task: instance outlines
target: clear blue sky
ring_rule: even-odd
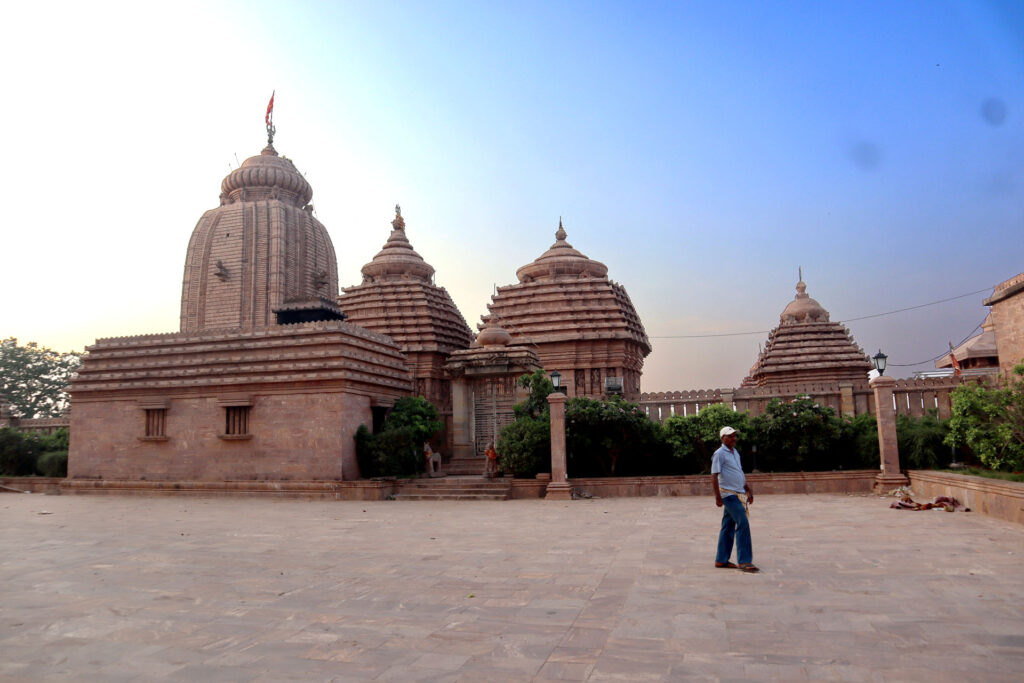
[[[653,3],[467,2],[206,2],[15,6],[5,10],[11,35],[1,44],[4,142],[3,305],[0,334],[71,351],[99,337],[176,330],[183,262],[189,234],[203,211],[216,206],[220,181],[233,165],[262,149],[265,102],[276,88],[277,149],[294,160],[314,187],[314,203],[337,248],[342,285],[353,284],[388,235],[393,204],[401,202],[410,237],[474,328],[495,285],[514,283],[516,269],[548,248],[561,214],[573,246],[608,265],[610,278],[625,284],[655,345],[642,379],[645,391],[737,385],[793,293],[800,265],[811,294],[839,321],[921,304],[989,287],[1024,270],[1024,2],[922,2]],[[893,316],[850,322],[855,338],[871,355],[882,347],[895,365],[930,359],[971,333],[987,313],[982,294]],[[750,331],[760,334],[697,339],[669,337]]]

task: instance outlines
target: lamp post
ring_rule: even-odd
[[[886,368],[887,360],[887,355],[885,354],[879,349],[878,353],[872,358],[875,366],[878,371],[880,376],[883,375]]]
[[[893,378],[883,376],[888,357],[880,351],[873,358],[874,364],[880,375],[869,382],[874,394],[880,458],[880,471],[876,478],[874,488],[876,492],[884,492],[907,484],[908,480],[901,470],[899,460],[896,425],[896,417],[893,396],[897,382]]]

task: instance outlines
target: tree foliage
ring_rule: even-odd
[[[949,422],[949,432],[945,439],[947,445],[968,448],[986,466],[994,470],[1015,471],[1024,470],[1024,364],[1015,367],[1013,376],[1002,380],[995,386],[971,383],[958,386],[952,394],[952,416]]]
[[[799,397],[788,402],[777,399],[770,401],[764,413],[753,419],[751,424],[754,440],[759,446],[757,458],[759,468],[768,471],[794,471],[839,469],[832,453],[840,447],[843,434],[842,421],[837,418],[832,408],[818,404],[808,397]]]
[[[9,428],[2,428],[0,432],[0,476],[35,476],[66,477],[67,463],[68,429],[58,429],[55,433],[47,435],[36,435]]]
[[[57,417],[67,410],[69,403],[68,388],[71,377],[81,363],[81,354],[76,352],[60,353],[31,342],[24,346],[18,345],[16,338],[11,337],[0,341],[0,398],[9,403],[15,416],[24,418]]]
[[[682,461],[683,471],[690,474],[709,473],[713,454],[721,444],[719,430],[725,426],[731,426],[740,432],[741,437],[746,442],[749,436],[749,417],[747,413],[737,413],[729,406],[722,404],[713,404],[705,407],[695,415],[688,416],[676,415],[669,417],[664,424],[665,437],[672,448],[674,455]],[[740,452],[744,452],[748,449],[744,448]]]
[[[902,415],[897,416],[897,447],[902,467],[914,469],[936,469],[948,466],[952,458],[951,446],[944,445],[944,440],[949,431],[949,421],[941,421],[934,415],[929,414],[918,418]]]
[[[529,389],[530,393],[523,402],[516,404],[513,408],[516,419],[523,417],[537,418],[550,412],[549,404],[547,398],[554,390],[554,386],[543,370],[537,370],[531,375],[522,375],[518,381],[519,386]]]
[[[664,470],[663,459],[666,450],[660,425],[650,420],[637,404],[630,403],[617,395],[603,401],[582,397],[571,398],[566,405],[567,447],[567,465],[569,476],[577,477],[598,476],[624,476],[657,474]]]
[[[425,465],[422,444],[443,428],[436,407],[423,397],[404,397],[397,400],[386,418],[379,434],[374,434],[364,425],[360,426],[355,436],[356,452],[362,478],[411,476],[424,471]]]
[[[539,417],[531,417],[523,415],[501,429],[497,446],[499,457],[499,466],[503,472],[509,472],[518,477],[532,477],[541,472],[550,472],[551,453],[550,418],[545,414]]]

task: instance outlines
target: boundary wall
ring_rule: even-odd
[[[833,408],[837,414],[851,417],[865,413],[876,415],[873,390],[866,379],[855,381],[810,382],[766,386],[641,393],[639,405],[653,421],[663,422],[672,415],[692,416],[708,405],[723,403],[729,405],[737,412],[749,411],[752,417],[762,414],[772,399],[790,401],[800,396],[808,396],[820,404]],[[963,375],[937,378],[897,379],[894,391],[894,408],[897,415],[922,416],[934,409],[941,420],[951,417],[951,392],[963,383],[990,381],[986,375]]]

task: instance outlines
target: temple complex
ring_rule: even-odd
[[[651,351],[651,346],[639,317],[624,287],[608,279],[607,266],[584,255],[567,242],[567,235],[560,219],[554,244],[533,262],[517,269],[518,283],[497,288],[481,326],[495,325],[504,329],[510,336],[509,345],[527,345],[535,351],[542,367],[549,373],[557,371],[561,374],[569,396],[586,396],[597,398],[613,393],[622,393],[628,400],[637,401],[640,395],[640,380],[644,359]]]
[[[864,381],[872,367],[870,359],[854,341],[849,330],[839,323],[830,322],[828,311],[807,294],[801,273],[794,300],[788,304],[780,316],[780,324],[769,333],[767,343],[759,355],[748,376],[743,381],[742,386],[764,386],[816,381]]]
[[[336,255],[325,228],[311,214],[312,189],[292,163],[276,153],[268,110],[268,144],[261,154],[248,159],[222,181],[221,206],[203,214],[193,232],[186,254],[179,333],[99,340],[89,348],[70,390],[72,403],[68,480],[222,481],[229,480],[335,480],[359,478],[354,432],[414,388],[406,357],[392,338],[346,322],[335,300],[338,286]]]
[[[446,290],[434,284],[434,270],[413,248],[406,235],[405,223],[400,206],[395,206],[396,214],[392,224],[392,232],[380,252],[362,268],[362,284],[345,288],[337,303],[344,312],[348,321],[393,339],[405,355],[415,383],[415,393],[426,398],[436,406],[447,424],[452,408],[450,382],[445,373],[444,364],[452,352],[469,347],[473,340],[473,333]]]

